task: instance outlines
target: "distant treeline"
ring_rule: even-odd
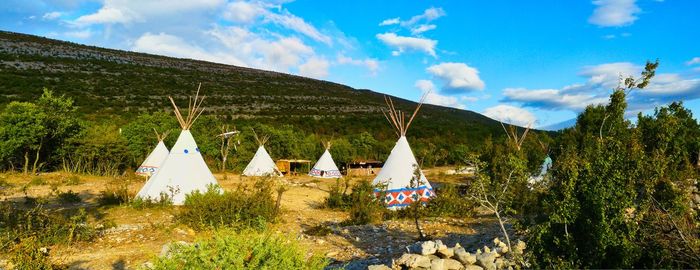
[[[181,130],[172,112],[143,113],[131,119],[116,117],[89,121],[79,114],[71,98],[54,94],[46,89],[40,98],[33,102],[10,102],[0,113],[0,169],[30,172],[63,170],[81,173],[102,174],[120,174],[125,170],[137,167],[157,143],[154,131],[171,133],[164,142],[169,148],[173,146]],[[260,135],[270,135],[266,147],[273,159],[306,159],[314,161],[324,152],[323,142],[332,141],[331,153],[337,163],[342,164],[353,161],[370,159],[382,161],[387,157],[397,139],[396,135],[382,116],[365,119],[361,118],[289,119],[236,119],[232,116],[222,116],[202,115],[192,127],[192,133],[205,159],[212,169],[221,167],[221,133],[235,129],[240,131],[228,153],[227,167],[238,171],[242,170],[254,154],[258,146],[254,139],[253,130]],[[418,161],[425,167],[444,165],[463,164],[468,154],[478,150],[491,139],[488,135],[469,145],[455,142],[460,140],[453,134],[440,134],[440,127],[430,127],[432,123],[422,123],[423,130],[416,128],[410,130],[408,137]],[[544,154],[537,142],[550,140],[546,134],[535,134],[527,144],[534,154],[533,159],[541,160]],[[334,121],[331,125],[321,121]]]

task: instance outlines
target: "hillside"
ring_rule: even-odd
[[[13,101],[30,101],[40,96],[43,86],[73,98],[81,113],[94,120],[117,118],[117,123],[139,113],[171,109],[166,97],[170,95],[183,98],[192,93],[198,82],[202,82],[206,100],[207,114],[230,117],[241,121],[252,120],[278,124],[291,124],[304,130],[324,134],[341,134],[364,131],[369,131],[381,138],[394,136],[380,111],[384,106],[383,95],[370,90],[356,89],[335,83],[280,73],[187,59],[181,59],[88,46],[23,34],[0,31],[0,106]],[[437,136],[447,136],[458,142],[475,146],[489,135],[502,135],[502,130],[498,122],[474,112],[430,105],[426,105],[410,131],[411,136],[426,138]],[[415,106],[414,102],[396,98],[397,107],[410,111]]]

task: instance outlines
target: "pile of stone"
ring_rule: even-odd
[[[507,244],[495,238],[493,247],[484,246],[472,253],[468,252],[458,243],[453,247],[449,247],[441,242],[440,240],[419,242],[411,246],[407,247],[408,252],[402,255],[399,259],[393,260],[391,267],[384,265],[373,265],[368,267],[369,270],[387,270],[410,269],[433,270],[480,270],[519,269],[528,267],[522,259],[526,244],[518,239],[512,246],[513,251],[508,248]]]

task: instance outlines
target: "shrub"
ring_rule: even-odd
[[[464,196],[454,184],[446,184],[437,189],[436,192],[437,196],[431,199],[427,204],[427,215],[434,217],[443,217],[445,216],[459,218],[473,216],[475,206],[472,200],[466,199]]]
[[[136,209],[155,208],[165,207],[172,206],[173,202],[172,201],[172,196],[171,196],[164,192],[161,192],[158,199],[148,198],[144,199],[139,197],[131,201],[131,206]]]
[[[57,197],[60,203],[78,203],[82,201],[82,200],[78,193],[71,191],[73,190],[69,190],[65,192],[58,192]]]
[[[198,241],[194,245],[178,244],[172,245],[168,256],[155,258],[151,269],[310,269],[324,269],[328,262],[319,256],[312,256],[307,259],[307,250],[303,249],[292,237],[266,232],[244,231],[239,233],[234,231],[225,230],[216,233],[212,238]]]
[[[314,226],[304,230],[304,234],[314,236],[325,236],[331,233],[332,233],[332,231],[329,227],[324,224],[320,224],[315,226]]]
[[[350,178],[346,176],[341,184],[341,179],[336,179],[336,183],[330,187],[329,195],[324,202],[324,206],[331,209],[348,209],[351,204],[351,195],[347,194],[347,190],[349,187]]]
[[[39,186],[40,185],[44,185],[48,183],[42,177],[38,176],[35,177],[33,177],[29,183],[29,185]]]
[[[15,269],[20,270],[49,269],[67,269],[68,267],[64,265],[60,265],[52,263],[49,256],[49,248],[43,246],[37,241],[36,237],[28,237],[20,240],[10,251],[10,261],[13,265]]]
[[[63,184],[68,185],[78,185],[82,182],[80,178],[76,175],[72,175],[70,176],[62,179]]]
[[[260,228],[265,226],[267,222],[272,222],[276,218],[275,203],[271,181],[267,178],[263,178],[256,182],[250,191],[244,186],[239,186],[234,192],[224,192],[217,186],[210,186],[205,193],[195,192],[187,195],[183,207],[176,217],[178,221],[191,227],[197,229],[203,229],[209,227],[219,227],[223,226],[234,227],[249,227]]]
[[[350,195],[349,219],[343,223],[347,225],[357,225],[380,222],[387,211],[383,198],[385,197],[383,193],[375,197],[374,190],[378,189],[367,180],[363,180],[354,185],[352,192]]]
[[[100,192],[98,199],[98,204],[102,206],[113,205],[117,205],[128,204],[131,200],[131,195],[128,190],[127,186],[122,184],[122,185],[113,186],[106,189]]]
[[[51,211],[44,208],[43,204],[37,205],[29,209],[21,209],[17,207],[11,202],[2,202],[0,205],[0,244],[0,250],[7,248],[12,242],[29,237],[35,237],[36,241],[41,244],[49,244],[70,243],[74,241],[84,241],[92,239],[100,232],[87,222],[88,216],[84,209],[79,209],[78,211],[66,212]]]

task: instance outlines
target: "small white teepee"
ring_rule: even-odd
[[[157,173],[151,177],[137,195],[138,198],[149,199],[159,199],[161,194],[165,194],[170,196],[174,205],[183,205],[186,195],[194,191],[205,192],[209,185],[218,185],[217,181],[207,166],[190,131],[192,125],[203,111],[200,107],[205,97],[199,98],[199,87],[193,103],[191,98],[187,115],[183,117],[173,99],[169,98],[175,109],[175,114],[182,128],[183,129],[171,151],[167,158],[160,167]]]
[[[331,146],[331,142],[329,142],[323,146],[325,146],[325,151],[313,167],[309,172],[309,176],[320,178],[341,178],[342,176],[331,155],[329,151]]]
[[[154,128],[158,142],[156,146],[138,168],[135,173],[137,175],[150,177],[150,176],[154,175],[165,160],[169,154],[169,151],[163,142],[163,141],[167,136],[169,132],[166,132],[160,135]]]
[[[425,202],[434,197],[433,189],[421,170],[419,168],[415,157],[405,136],[406,132],[423,103],[425,97],[424,95],[408,122],[405,122],[405,113],[396,110],[391,99],[384,97],[388,107],[388,111],[383,114],[394,128],[399,138],[379,173],[373,181],[373,185],[381,185],[385,186],[385,200],[388,208],[394,210],[410,205],[416,199]],[[420,176],[417,182],[414,175],[417,168]],[[379,195],[380,190],[376,190],[375,195]]]
[[[259,145],[259,146],[254,156],[244,170],[242,175],[249,176],[282,176],[282,174],[266,150],[264,146],[270,136],[266,136],[261,138],[253,131],[255,138]]]

